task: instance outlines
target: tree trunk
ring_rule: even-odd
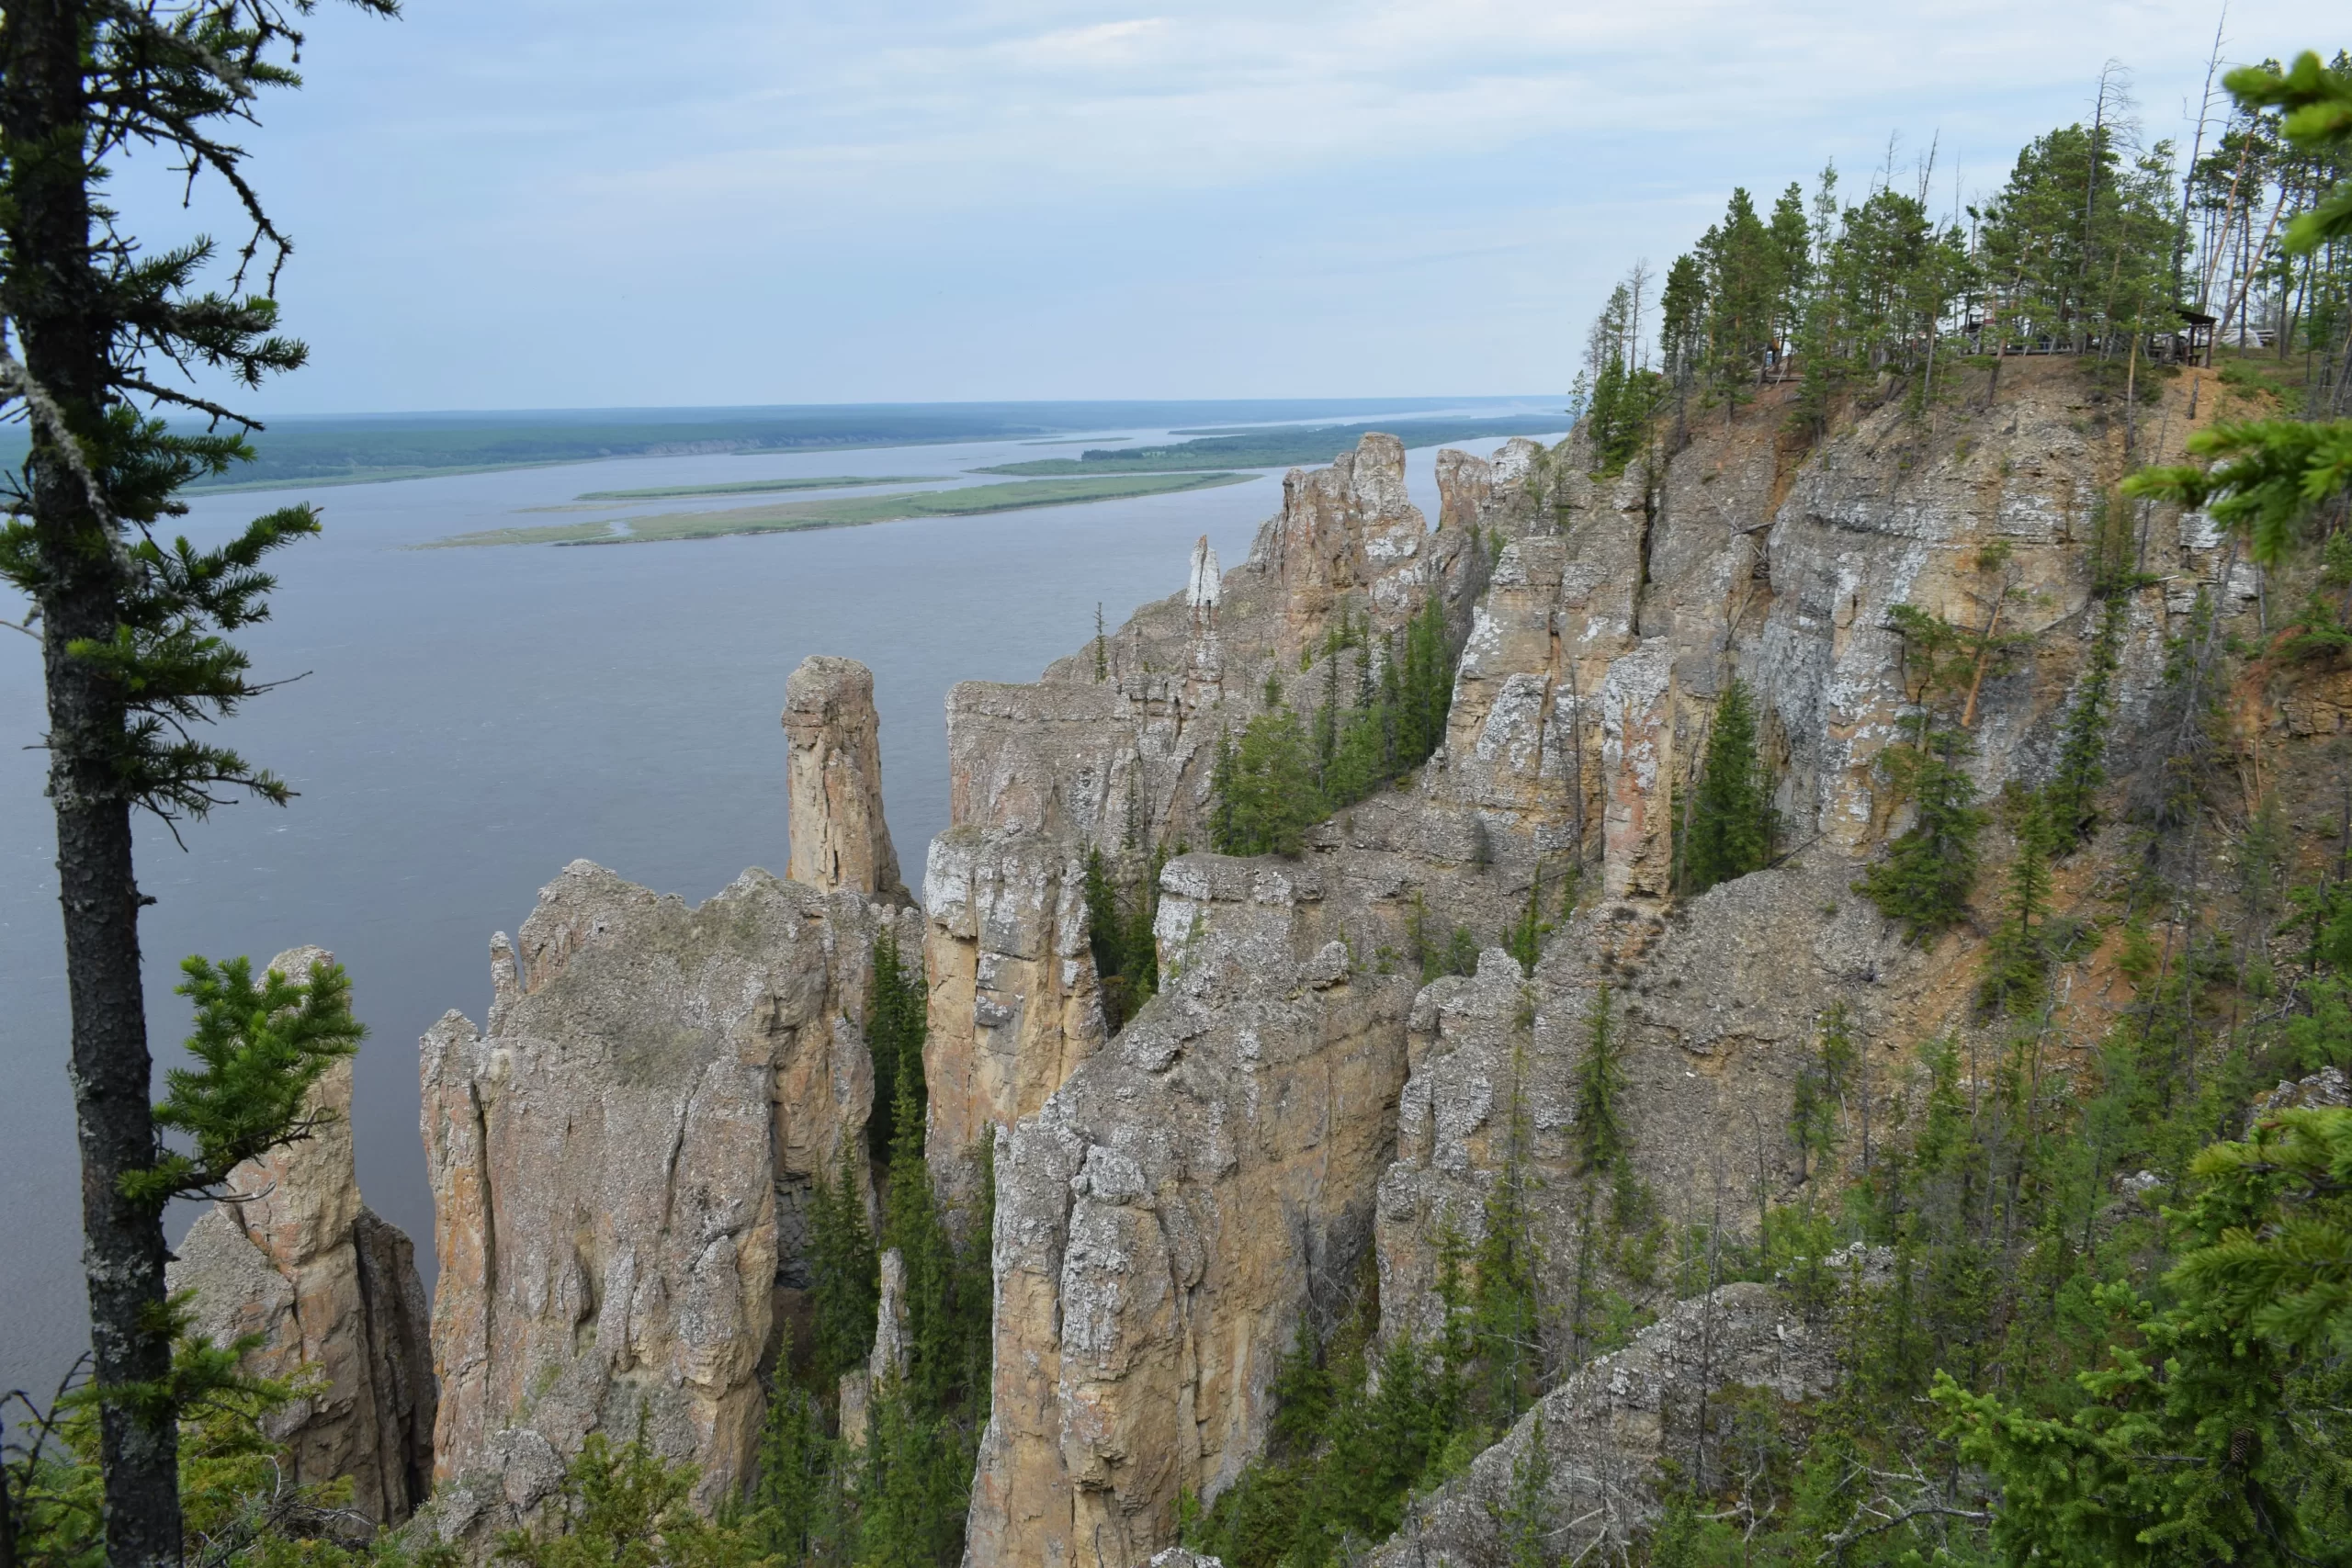
[[[97,1390],[161,1382],[169,1374],[171,1345],[164,1322],[165,1255],[159,1213],[120,1195],[122,1175],[153,1164],[154,1150],[130,813],[113,767],[126,721],[121,692],[92,665],[67,653],[77,638],[112,639],[127,577],[119,543],[68,446],[40,418],[31,422],[30,501],[39,551],[51,577],[40,596],[52,795],[72,1019],[71,1067],[81,1161],[85,1273]],[[88,442],[99,435],[110,344],[92,279],[84,52],[91,25],[85,0],[10,0],[0,39],[0,109],[11,147],[11,265],[5,284],[28,374],[69,426]],[[107,1556],[113,1568],[177,1563],[182,1552],[175,1429],[149,1424],[119,1400],[99,1406]]]

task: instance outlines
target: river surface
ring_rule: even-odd
[[[1091,637],[1098,601],[1114,627],[1135,605],[1182,589],[1192,541],[1205,533],[1229,568],[1280,504],[1280,474],[1193,492],[958,519],[918,520],[798,534],[599,547],[409,548],[453,533],[594,514],[516,513],[590,491],[835,475],[969,476],[981,464],[1077,454],[1086,440],[646,458],[281,492],[199,495],[183,529],[211,544],[261,512],[305,496],[323,508],[326,533],[282,553],[275,619],[242,637],[261,678],[302,677],[253,702],[220,736],[300,792],[287,809],[242,803],[183,828],[186,848],[142,822],[139,846],[150,1021],[159,1066],[179,1058],[188,1009],[171,990],[182,955],[267,957],[309,942],[334,951],[353,976],[355,1010],[372,1032],[357,1057],[354,1128],[361,1188],[371,1208],[409,1232],[431,1284],[432,1213],[419,1136],[415,1043],[447,1008],[485,1019],[490,933],[520,926],[541,886],[576,857],[698,902],[754,864],[780,871],[786,859],[781,704],[786,675],[810,652],[855,657],[875,671],[889,824],[910,884],[919,886],[926,843],[947,824],[944,694],[959,679],[1028,680]],[[53,832],[43,797],[39,649],[29,638],[0,638],[0,1385],[48,1390],[85,1342]],[[1413,499],[1435,520],[1434,449],[1408,454]],[[645,502],[645,513],[752,505],[741,497]],[[1454,443],[1484,455],[1499,440]]]

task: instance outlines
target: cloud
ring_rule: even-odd
[[[1166,33],[1170,25],[1167,17],[1153,17],[1112,21],[1047,32],[1010,47],[1008,53],[1020,63],[1059,69],[1079,67],[1098,68],[1140,63],[1148,59],[1149,39]]]
[[[2150,136],[2171,133],[2201,81],[2214,0],[1941,0],[1904,7],[1869,0],[715,0],[657,9],[633,0],[413,0],[396,28],[322,12],[305,63],[313,85],[256,141],[302,240],[288,298],[321,349],[301,399],[323,407],[1110,393],[1520,389],[1565,380],[1574,344],[1612,276],[1641,254],[1661,265],[1707,224],[1733,184],[1773,191],[1835,157],[1856,187],[1899,131],[1898,173],[1937,137],[1940,189],[1989,187],[2028,136],[2086,112],[2099,66],[2113,56],[2133,67]],[[2335,39],[2341,17],[2311,0],[2234,0],[2230,55],[2253,59]]]

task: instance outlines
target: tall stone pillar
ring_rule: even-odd
[[[846,887],[866,897],[910,902],[884,816],[876,714],[870,670],[854,660],[822,655],[807,658],[788,679],[783,721],[788,746],[789,879],[829,892]]]

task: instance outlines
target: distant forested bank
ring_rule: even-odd
[[[717,453],[780,453],[859,447],[1072,437],[1121,429],[1153,429],[1353,418],[1456,409],[1521,414],[1555,398],[1428,398],[819,405],[741,408],[468,412],[284,418],[250,436],[255,457],[191,489],[249,489],[297,484],[369,482],[436,474],[633,457]],[[0,463],[20,465],[26,440],[20,426],[0,430]],[[1491,419],[1466,434],[1515,434]],[[1328,451],[1315,457],[1271,457],[1267,463],[1329,460]],[[1232,458],[1191,467],[1233,467]],[[1562,421],[1548,417],[1534,423],[1556,429]],[[1461,439],[1464,433],[1451,426],[1442,439]]]

